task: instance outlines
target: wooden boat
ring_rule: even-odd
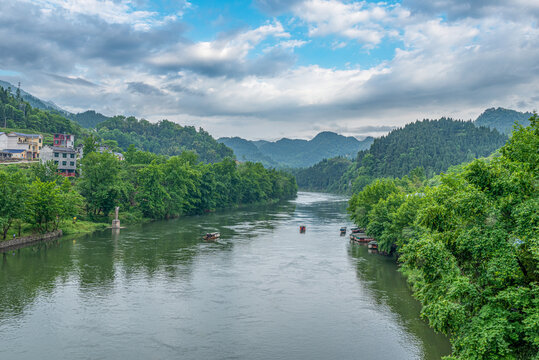
[[[208,241],[214,240],[220,238],[220,233],[216,232],[212,233],[208,233],[203,236],[203,239],[207,241]]]
[[[351,232],[354,233],[365,233],[365,229],[364,228],[354,227],[355,228],[351,228]]]
[[[372,250],[376,249],[376,250],[378,249],[378,245],[377,241],[373,240],[368,243],[368,249],[374,249]]]
[[[369,237],[368,238],[365,234],[361,234],[353,233],[350,236],[350,241],[352,241],[358,243],[368,243],[376,239]]]
[[[347,229],[346,227],[341,227],[340,230],[341,233],[346,233]]]
[[[306,226],[302,225],[301,224],[299,228],[300,232],[301,233],[305,233],[306,231]]]

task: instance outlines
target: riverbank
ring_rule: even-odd
[[[29,236],[21,237],[13,239],[0,242],[0,251],[4,251],[22,247],[30,245],[39,242],[46,241],[62,237],[63,231],[60,229],[54,231],[43,234],[37,234]]]

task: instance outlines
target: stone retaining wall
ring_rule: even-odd
[[[63,234],[61,229],[55,231],[44,234],[38,234],[30,236],[18,238],[12,240],[4,241],[0,242],[0,251],[31,244],[34,243],[43,241],[50,240],[61,237]]]

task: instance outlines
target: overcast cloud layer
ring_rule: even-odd
[[[210,9],[203,2],[176,1],[173,6],[142,0],[0,0],[0,78],[13,83],[20,81],[24,90],[73,112],[94,109],[107,115],[133,115],[155,121],[165,118],[184,124],[202,126],[216,137],[240,136],[252,139],[290,137],[308,138],[325,129],[356,136],[378,135],[392,128],[417,119],[445,116],[466,119],[475,118],[487,107],[500,106],[524,111],[537,110],[539,101],[539,2],[535,0],[483,1],[440,0],[433,2],[414,0],[393,3],[328,0],[265,0],[245,1],[244,10]]]

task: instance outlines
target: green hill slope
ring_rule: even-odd
[[[499,107],[497,108],[490,108],[486,110],[475,120],[474,124],[477,126],[485,126],[490,128],[497,129],[501,133],[510,134],[513,128],[513,125],[517,122],[524,126],[529,126],[529,119],[533,114],[529,112],[525,113]]]
[[[228,157],[234,157],[232,150],[225,145],[219,143],[208,133],[202,129],[196,130],[195,127],[189,126],[184,127],[168,120],[163,120],[156,123],[152,123],[143,119],[139,120],[133,117],[115,116],[97,125],[98,136],[106,140],[113,140],[117,142],[119,147],[125,150],[132,144],[139,149],[165,155],[178,155],[187,150],[195,151],[198,155],[200,160],[206,162],[216,162]]]

